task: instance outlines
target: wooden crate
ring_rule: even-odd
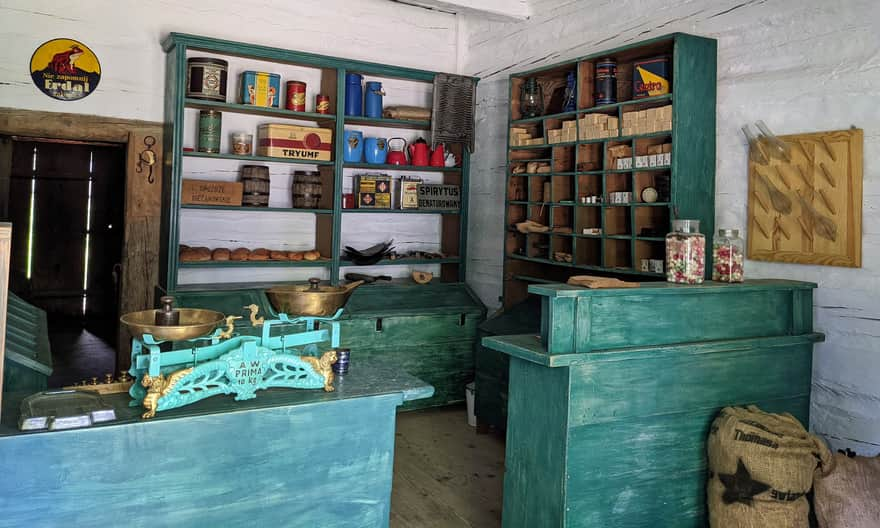
[[[225,182],[217,181],[184,179],[182,183],[181,198],[182,205],[215,205],[238,206],[242,206],[243,186],[242,182]]]

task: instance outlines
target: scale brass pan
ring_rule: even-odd
[[[319,286],[320,280],[312,277],[307,285],[294,285],[274,287],[266,290],[267,297],[274,308],[277,312],[291,315],[321,317],[331,316],[346,303],[353,290],[365,281],[359,280],[340,287],[330,286]]]
[[[179,308],[180,324],[175,326],[159,326],[155,324],[156,313],[160,311],[156,309],[134,312],[123,315],[120,320],[134,336],[140,336],[144,334],[150,334],[158,341],[179,341],[191,339],[211,333],[224,319],[224,315],[219,312],[203,309]]]

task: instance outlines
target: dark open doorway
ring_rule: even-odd
[[[123,145],[108,143],[91,143],[13,137],[5,139],[7,152],[11,152],[11,174],[5,189],[0,189],[0,216],[14,223],[9,290],[47,312],[54,371],[49,380],[49,387],[65,385],[116,371],[116,355],[115,350],[119,304],[119,272],[123,249],[126,155]]]

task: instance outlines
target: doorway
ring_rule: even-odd
[[[7,152],[11,152],[11,169],[6,190],[0,189],[0,214],[14,225],[10,269],[10,291],[47,312],[49,338],[53,359],[53,373],[49,380],[49,387],[67,385],[116,371],[117,322],[119,314],[119,283],[123,249],[126,157],[125,145],[112,143],[68,141],[13,136],[5,138]]]

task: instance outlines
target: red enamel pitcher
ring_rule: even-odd
[[[429,149],[426,142],[423,138],[419,138],[411,144],[409,146],[411,165],[416,166],[429,166]]]
[[[441,142],[433,152],[432,150],[430,157],[430,165],[433,167],[445,167],[445,159],[444,146]]]

